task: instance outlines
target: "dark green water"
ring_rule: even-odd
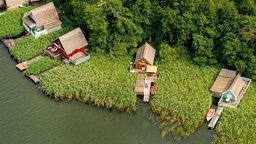
[[[214,132],[208,130],[205,123],[197,132],[187,139],[175,141],[170,135],[163,139],[161,137],[161,132],[158,128],[158,126],[153,124],[149,119],[150,112],[148,104],[139,103],[137,113],[130,115],[126,113],[121,113],[98,108],[88,105],[81,104],[77,102],[56,102],[46,96],[39,90],[38,85],[34,85],[30,80],[24,77],[22,73],[18,71],[15,67],[16,62],[14,62],[8,53],[8,50],[0,42],[0,144],[165,144],[169,143],[200,144],[207,144],[212,141]]]

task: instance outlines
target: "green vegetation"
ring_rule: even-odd
[[[98,55],[92,54],[93,56],[89,61],[76,66],[66,65],[60,67],[43,75],[40,79],[41,81],[41,89],[51,96],[57,99],[62,99],[66,98],[71,100],[72,99],[77,99],[82,102],[87,103],[91,103],[99,107],[105,107],[111,109],[115,108],[120,111],[124,111],[131,112],[136,110],[136,98],[134,90],[135,82],[135,75],[131,74],[127,71],[127,63],[128,65],[131,59],[129,57],[115,58],[110,58],[102,55]]]
[[[134,76],[126,70],[132,56],[136,52],[136,48],[145,43],[149,37],[153,38],[153,45],[157,50],[156,58],[159,62],[160,76],[157,80],[157,86],[151,108],[161,121],[160,129],[165,133],[171,132],[178,136],[188,136],[196,130],[203,122],[206,113],[211,104],[211,96],[209,89],[217,75],[218,71],[217,65],[240,71],[248,77],[256,81],[256,4],[254,0],[207,0],[176,1],[142,0],[110,0],[106,1],[92,0],[83,1],[79,0],[63,0],[61,4],[56,0],[57,5],[64,4],[65,12],[73,22],[85,30],[89,38],[88,48],[93,52],[91,60],[78,66],[64,65],[57,69],[45,74],[41,78],[41,89],[56,99],[76,99],[85,103],[91,103],[99,107],[115,108],[121,111],[136,111],[136,99],[134,91]],[[255,97],[255,84],[251,85],[243,101],[238,109],[225,109],[217,127],[217,138],[213,141],[217,143],[254,143],[255,116],[253,112]],[[44,48],[50,45],[54,39],[74,28],[66,18],[62,19],[64,29],[36,39],[30,36],[16,41],[16,46],[11,49],[11,54],[19,61],[27,60],[40,54]],[[0,38],[15,36],[22,32],[21,19],[24,12],[30,9],[29,7],[15,11],[8,11],[0,17]],[[38,67],[43,62],[39,61],[35,66],[27,69],[26,73],[37,73],[42,71]],[[52,66],[45,65],[43,69],[47,69]]]
[[[21,39],[17,39],[16,42],[16,46],[12,47],[10,50],[11,55],[13,55],[14,59],[18,60],[19,62],[23,61],[28,60],[42,53],[44,49],[52,44],[53,40],[57,39],[57,38],[73,29],[73,27],[64,16],[61,20],[62,22],[62,26],[63,28],[61,30],[45,35],[42,36],[37,39],[31,36],[26,37]]]
[[[211,98],[211,93],[209,93],[209,88],[214,81],[214,79],[218,72],[218,69],[210,67],[201,67],[191,64],[187,62],[181,62],[177,61],[173,63],[164,63],[159,65],[160,70],[160,75],[157,81],[157,86],[154,97],[151,103],[152,107],[152,111],[158,115],[162,121],[160,127],[165,134],[171,132],[179,136],[188,136],[194,132],[197,128],[201,126],[204,121],[205,115],[212,103]]]
[[[256,59],[255,54],[256,44],[255,42],[256,38],[255,34],[256,24],[256,5],[254,0],[206,0],[193,0],[189,1],[183,0],[178,1],[156,0],[108,0],[106,1],[92,0],[83,1],[79,0],[66,0],[65,6],[67,15],[69,14],[73,22],[81,26],[89,34],[90,40],[90,49],[96,51],[100,49],[105,51],[113,55],[120,55],[133,54],[138,46],[142,45],[151,35],[154,41],[154,47],[158,48],[161,43],[165,42],[178,51],[185,48],[188,51],[192,61],[197,64],[202,66],[207,65],[223,64],[227,68],[234,69],[244,73],[248,77],[256,79]]]
[[[28,68],[25,70],[25,74],[28,76],[30,75],[39,74],[48,70],[60,64],[60,61],[56,60],[52,60],[51,58],[47,57],[43,57],[43,58],[36,61],[30,64]]]
[[[20,9],[13,11],[15,10],[9,11],[9,10],[2,13],[4,14],[0,15],[0,38],[7,38],[16,36],[20,34],[25,30],[23,26],[22,25],[22,18],[25,12],[26,12],[32,9],[34,7],[25,7]]]
[[[222,115],[218,124],[216,128],[217,133],[215,139],[214,138],[214,143],[235,143],[252,144],[256,143],[256,138],[255,140],[256,135],[255,130],[256,132],[256,115],[255,111],[256,107],[255,103],[256,99],[256,84],[252,83],[248,89],[242,101],[237,109],[227,108],[223,109]]]

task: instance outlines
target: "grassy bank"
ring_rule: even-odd
[[[211,93],[208,91],[213,82],[218,72],[218,68],[208,67],[199,67],[195,65],[191,64],[187,62],[175,62],[173,63],[164,63],[159,65],[160,71],[160,75],[157,81],[157,86],[154,97],[152,101],[152,109],[155,114],[158,115],[161,120],[161,124],[160,127],[164,134],[170,132],[176,135],[184,137],[188,136],[197,130],[198,127],[201,126],[204,121],[205,115],[207,111],[211,105]]]
[[[16,40],[16,46],[12,47],[10,50],[11,55],[13,55],[14,59],[18,61],[19,62],[23,61],[28,60],[42,53],[45,48],[51,45],[53,41],[62,35],[68,32],[74,28],[67,19],[66,17],[62,17],[61,19],[62,23],[62,29],[58,31],[53,32],[49,34],[45,35],[42,36],[37,39],[36,39],[32,36],[31,35],[27,37],[19,39]]]
[[[256,135],[255,130],[256,132],[256,115],[255,111],[256,107],[255,103],[256,99],[256,83],[252,83],[248,89],[242,101],[237,109],[229,108],[225,108],[222,113],[222,115],[218,124],[216,128],[217,133],[214,139],[214,143],[218,144],[227,143],[251,144],[256,144],[256,138],[255,140]]]
[[[136,98],[134,90],[135,80],[135,75],[128,72],[128,67],[131,60],[129,57],[115,58],[111,58],[101,55],[97,55],[93,54],[92,58],[87,62],[81,64],[77,66],[65,65],[42,76],[41,79],[41,89],[51,96],[57,99],[62,99],[66,98],[71,99],[77,99],[82,102],[87,103],[91,103],[99,107],[105,107],[109,109],[113,109],[114,108],[120,111],[125,111],[130,112],[136,110]]]

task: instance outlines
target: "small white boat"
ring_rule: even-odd
[[[209,110],[206,115],[206,118],[207,122],[211,120],[215,113],[215,109],[209,109]]]

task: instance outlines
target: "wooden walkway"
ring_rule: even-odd
[[[39,83],[40,81],[40,76],[46,73],[55,69],[59,67],[60,66],[57,66],[53,68],[41,73],[37,75],[30,75],[29,78],[35,83]]]
[[[216,125],[218,121],[218,120],[220,117],[223,110],[223,107],[218,107],[213,117],[208,125],[209,130],[210,129],[214,129],[214,128]]]
[[[145,85],[144,87],[144,91],[143,102],[149,102],[150,93],[151,81],[147,80],[145,80],[145,84],[147,84],[147,88]]]

